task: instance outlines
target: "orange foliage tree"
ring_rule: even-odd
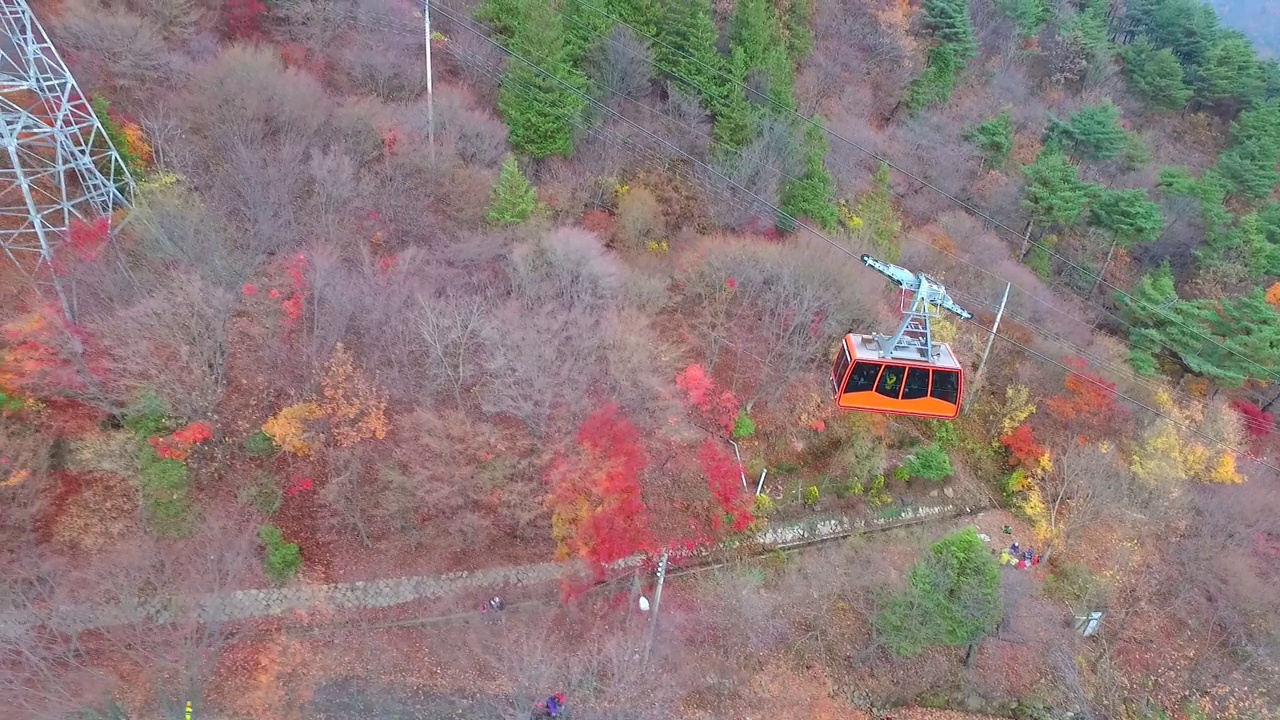
[[[349,352],[342,343],[337,343],[322,381],[323,402],[320,407],[329,420],[332,437],[339,446],[348,447],[363,440],[385,438],[388,429],[385,398],[373,384],[357,369]]]
[[[74,348],[69,346],[78,339],[83,343],[83,337],[77,328],[68,326],[56,307],[49,305],[26,314],[0,326],[0,390],[11,396],[31,398],[81,393],[87,389],[86,382],[75,361]]]
[[[1064,363],[1073,371],[1064,378],[1064,392],[1047,399],[1045,405],[1052,416],[1074,431],[1086,434],[1093,439],[1099,439],[1115,426],[1119,417],[1125,410],[1116,403],[1116,385],[1105,380],[1099,376],[1085,371],[1087,364],[1082,358],[1068,357]]]
[[[189,456],[191,448],[213,438],[213,429],[209,423],[202,421],[195,421],[165,437],[153,437],[149,441],[159,458],[186,461]]]
[[[312,436],[307,425],[308,421],[317,420],[325,416],[319,405],[310,402],[296,404],[283,409],[264,423],[262,429],[281,449],[292,454],[302,456],[309,455],[312,450],[311,440]]]
[[[560,557],[582,557],[588,560],[599,578],[608,564],[650,548],[653,542],[647,509],[640,489],[640,475],[648,463],[635,425],[612,403],[594,412],[580,425],[574,448],[554,460],[546,476],[550,489],[549,503],[553,511],[552,526]]]

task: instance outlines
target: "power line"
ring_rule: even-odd
[[[749,97],[762,99],[785,113],[793,115],[808,124],[821,129],[826,133],[962,207],[996,227],[1004,230],[1020,240],[1040,249],[1074,269],[1090,273],[1088,269],[1057,253],[1050,247],[1038,241],[1033,241],[960,199],[943,190],[885,158],[770,97],[766,94],[758,92],[718,67],[710,66],[698,59],[629,24],[604,10],[588,2],[581,5],[618,24],[628,28],[639,37],[644,38],[712,72],[745,90]],[[1273,380],[1280,378],[1280,373],[1265,367],[1248,357],[1218,341],[1202,330],[1193,328],[1173,315],[1168,315],[1169,319],[1182,328],[1232,354],[1264,373],[1263,377]],[[1106,280],[1099,273],[1098,282],[1146,310],[1161,310],[1147,304]],[[688,80],[667,69],[659,68],[664,72],[690,85]],[[568,17],[562,12],[561,17]]]

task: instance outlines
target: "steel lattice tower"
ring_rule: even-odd
[[[0,248],[23,272],[34,277],[51,279],[61,296],[62,290],[52,269],[55,250],[64,239],[74,217],[87,222],[96,217],[111,218],[114,211],[126,206],[134,188],[133,180],[86,98],[25,0],[0,0],[0,137]]]

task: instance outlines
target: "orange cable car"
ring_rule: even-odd
[[[948,344],[932,342],[930,321],[940,307],[968,320],[973,316],[954,302],[940,284],[930,278],[864,255],[863,262],[901,286],[904,294],[904,319],[894,336],[849,333],[845,335],[833,364],[832,377],[834,399],[839,409],[932,418],[949,419],[959,416],[963,394],[964,371]]]

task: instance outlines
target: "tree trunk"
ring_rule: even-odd
[[[973,642],[968,645],[966,650],[965,663],[966,668],[971,669],[975,667],[978,655],[978,642]]]
[[[1114,238],[1104,263],[1097,276],[1089,294],[1095,293],[1103,281],[1105,273],[1113,259],[1114,253],[1118,243]]]
[[[1030,245],[1030,238],[1033,225],[1033,220],[1028,220],[1027,224],[1024,230],[1023,236],[1018,258],[1020,262],[1024,260]]]
[[[1261,409],[1265,412],[1270,412],[1271,408],[1280,400],[1280,390],[1278,390],[1276,396],[1270,399]]]

